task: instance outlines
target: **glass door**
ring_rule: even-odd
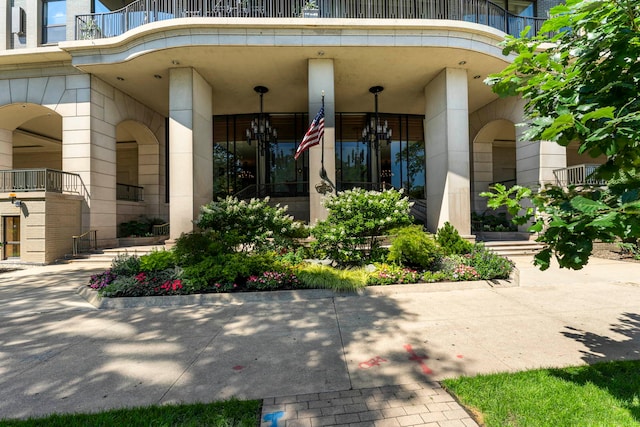
[[[3,219],[3,259],[16,258],[20,258],[20,216],[5,216]]]

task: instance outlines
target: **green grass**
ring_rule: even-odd
[[[260,425],[260,416],[261,402],[257,400],[243,401],[232,399],[225,401],[205,404],[169,405],[113,410],[92,414],[85,414],[53,415],[43,418],[23,420],[0,420],[0,426],[13,426],[82,427],[118,426],[137,427],[185,426],[190,427],[202,426],[225,427],[255,427]]]
[[[305,288],[322,288],[331,289],[335,291],[354,291],[366,287],[368,274],[363,268],[345,269],[338,269],[328,266],[316,264],[308,264],[301,267],[295,274]]]
[[[460,402],[473,412],[479,415],[479,419],[488,427],[507,426],[529,427],[602,426],[614,426],[619,427],[640,425],[640,361],[624,361],[622,362],[605,362],[592,365],[559,369],[543,369],[510,374],[509,373],[445,380],[443,384],[445,388],[456,395]]]

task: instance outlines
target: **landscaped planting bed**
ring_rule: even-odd
[[[328,218],[311,228],[296,222],[286,214],[286,208],[270,207],[267,200],[240,201],[231,197],[212,202],[202,208],[197,223],[198,231],[181,236],[171,250],[163,250],[140,256],[119,256],[109,270],[91,277],[89,286],[104,297],[118,297],[282,290],[286,289],[325,288],[340,291],[352,291],[367,286],[376,285],[507,279],[514,267],[510,261],[487,250],[480,244],[470,244],[448,223],[434,235],[425,232],[422,226],[412,224],[409,200],[396,190],[377,192],[357,189],[343,192],[327,200]],[[308,248],[296,242],[310,234],[315,238]],[[390,247],[382,247],[382,235],[390,236]]]

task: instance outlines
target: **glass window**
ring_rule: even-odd
[[[535,1],[521,0],[494,0],[493,3],[499,6],[508,11],[512,14],[518,16],[533,17],[535,12]]]
[[[66,40],[66,0],[44,0],[43,3],[43,31],[42,29],[43,44],[51,44]]]

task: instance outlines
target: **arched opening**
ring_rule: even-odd
[[[479,194],[486,191],[496,183],[500,183],[508,187],[515,185],[517,173],[516,160],[516,132],[515,125],[510,120],[499,119],[490,122],[480,129],[473,141],[473,152],[472,211],[477,215],[488,214],[486,199]]]
[[[127,222],[143,218],[154,219],[161,215],[159,210],[162,175],[159,143],[156,137],[148,127],[134,120],[127,120],[118,124],[116,128],[116,190],[117,208],[116,212],[118,225]]]
[[[0,107],[0,130],[5,130],[0,137],[0,169],[39,169],[44,168],[49,169],[62,170],[62,117],[54,111],[40,105],[25,103],[20,103]]]

